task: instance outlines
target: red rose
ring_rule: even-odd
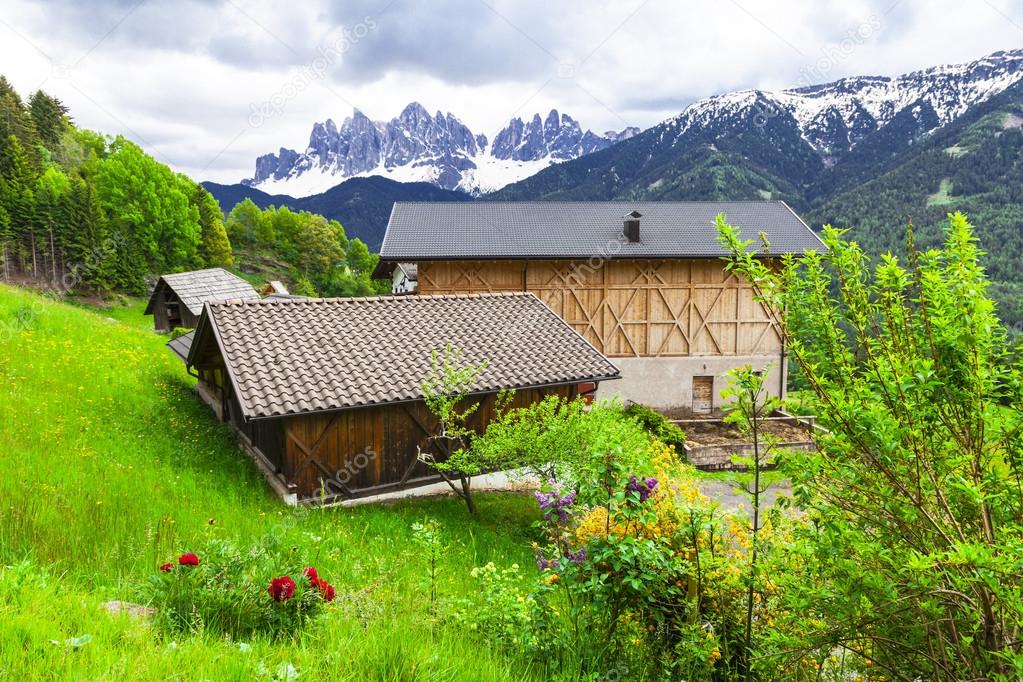
[[[318,579],[313,581],[313,585],[318,588],[323,599],[327,602],[331,602],[335,597],[335,588],[324,580]]]
[[[186,553],[179,556],[178,563],[183,566],[198,566],[200,562],[198,556],[193,553]]]
[[[293,597],[296,587],[295,582],[288,576],[281,576],[271,580],[268,590],[269,595],[277,602],[287,601]]]
[[[173,567],[173,564],[168,562],[163,564],[158,568],[162,572],[168,572],[172,571]]]
[[[303,572],[310,582],[311,583],[315,583],[318,579],[318,573],[314,567],[307,567]]]

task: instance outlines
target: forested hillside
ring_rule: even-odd
[[[226,185],[210,182],[201,183],[218,201],[224,212],[228,213],[243,200],[249,199],[262,209],[272,206],[312,212],[343,223],[349,237],[361,239],[374,253],[380,248],[394,201],[468,201],[471,197],[464,192],[447,190],[425,182],[399,182],[380,176],[350,178],[322,193],[299,198],[283,195],[272,195],[242,184]]]
[[[238,258],[248,273],[263,273],[266,280],[283,272],[291,287],[291,293],[303,295],[359,296],[387,293],[391,287],[389,281],[374,282],[369,278],[379,259],[360,239],[348,239],[340,223],[307,211],[293,211],[286,206],[261,209],[248,198],[233,208],[227,218],[226,228]]]
[[[145,293],[148,285],[158,274],[215,266],[234,268],[248,274],[285,279],[305,292],[332,295],[369,293],[375,290],[370,278],[376,260],[359,240],[348,240],[340,223],[304,211],[275,216],[272,229],[239,233],[245,249],[233,251],[218,203],[203,186],[161,164],[124,137],[111,138],[75,126],[68,110],[59,100],[39,90],[24,101],[5,78],[0,75],[0,275],[2,279],[63,291]]]
[[[856,184],[808,210],[805,215],[813,225],[828,224],[850,228],[850,233],[870,254],[901,251],[906,222],[912,221],[917,245],[930,248],[940,243],[948,212],[958,210],[967,213],[976,227],[992,286],[992,295],[998,303],[1000,316],[1012,332],[1020,333],[1023,318],[1023,203],[1023,100],[1019,96],[994,103],[988,110],[925,141],[904,158],[865,182]]]

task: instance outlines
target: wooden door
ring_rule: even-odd
[[[694,376],[692,387],[692,411],[695,413],[708,413],[712,411],[713,405],[713,376]]]

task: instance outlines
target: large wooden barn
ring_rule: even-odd
[[[206,301],[258,298],[258,292],[247,282],[220,267],[202,270],[167,274],[159,277],[144,313],[154,317],[154,326],[157,331],[168,332],[176,328],[195,328]]]
[[[369,495],[439,481],[418,456],[421,447],[429,451],[436,422],[422,400],[422,383],[428,378],[435,352],[442,352],[449,344],[461,352],[463,362],[475,365],[487,361],[468,399],[479,403],[472,427],[483,428],[493,416],[496,394],[503,390],[514,390],[513,406],[527,405],[551,393],[571,398],[595,390],[599,382],[618,378],[618,369],[535,296],[521,293],[447,296],[412,296],[338,299],[272,299],[207,303],[193,338],[183,337],[169,344],[199,378],[197,391],[221,419],[234,425],[244,446],[262,465],[278,492],[294,501]],[[430,452],[440,460],[445,452]]]
[[[419,294],[531,291],[622,369],[622,379],[605,390],[659,408],[688,407],[699,413],[717,407],[728,369],[746,364],[771,372],[767,380],[774,393],[785,393],[785,350],[765,310],[755,302],[749,285],[724,269],[714,227],[716,214],[724,213],[732,224],[741,226],[745,238],[758,240],[763,234],[770,246],[764,257],[773,258],[823,247],[816,235],[784,202],[775,201],[696,202],[481,202],[459,203],[395,203],[381,250],[381,274],[397,263],[416,263]]]

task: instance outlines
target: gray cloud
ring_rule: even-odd
[[[80,125],[131,136],[180,169],[204,178],[232,181],[249,174],[256,155],[283,146],[303,148],[313,121],[344,119],[355,105],[377,120],[392,117],[411,100],[458,115],[475,131],[491,134],[512,116],[559,108],[593,130],[653,125],[701,97],[740,88],[792,86],[851,75],[891,75],[940,63],[963,61],[1021,44],[1023,5],[1005,0],[967,4],[957,0],[781,0],[768,4],[742,0],[440,0],[308,0],[286,4],[270,0],[6,0],[0,20],[0,69],[24,95],[40,87],[67,101]],[[848,34],[875,17],[880,25],[851,49],[836,51]],[[277,98],[282,104],[259,127],[250,125],[251,106]]]
[[[421,4],[410,0],[359,0],[335,5],[329,17],[337,29],[369,25],[374,26],[363,39],[354,44],[332,76],[340,80],[373,81],[389,71],[399,70],[424,74],[446,81],[474,85],[495,80],[526,80],[550,70],[556,58],[549,44],[548,25],[551,16],[532,2],[520,3],[509,9],[499,9],[484,1],[444,0]]]

